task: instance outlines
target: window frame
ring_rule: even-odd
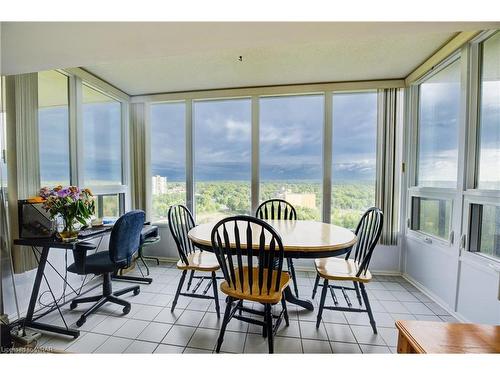
[[[68,77],[69,135],[70,179],[70,185],[90,188],[95,196],[120,194],[120,200],[123,201],[123,208],[126,212],[131,207],[130,190],[129,134],[129,111],[130,97],[126,94],[82,69],[78,68],[72,68],[68,69],[57,69],[53,70]],[[84,157],[83,132],[83,97],[82,92],[84,84],[89,87],[107,96],[120,103],[121,111],[121,169],[122,180],[120,184],[93,186],[84,184],[84,173],[83,169]]]
[[[406,109],[407,107],[407,120],[409,127],[407,147],[408,157],[408,183],[406,203],[406,236],[408,237],[427,244],[435,244],[441,247],[451,248],[455,242],[454,219],[458,213],[457,207],[459,203],[458,195],[461,194],[458,187],[461,185],[460,170],[460,164],[461,152],[460,147],[464,108],[460,108],[459,112],[458,141],[457,170],[457,180],[455,188],[439,187],[433,187],[417,186],[418,179],[420,120],[420,85],[429,79],[442,71],[454,63],[458,61],[460,65],[461,75],[460,79],[461,87],[461,105],[463,105],[464,85],[464,79],[463,70],[464,64],[467,60],[467,56],[464,56],[463,49],[459,49],[450,55],[417,80],[411,83],[407,90]],[[422,231],[412,229],[412,202],[414,197],[419,198],[425,198],[445,200],[449,200],[451,205],[449,236],[447,240]]]
[[[480,252],[470,251],[470,242],[472,221],[471,214],[471,204],[500,206],[500,190],[480,189],[478,187],[480,148],[480,133],[481,93],[482,43],[497,33],[500,33],[500,30],[486,30],[479,34],[473,39],[469,43],[467,47],[469,69],[468,70],[468,84],[467,88],[468,92],[467,104],[469,109],[467,119],[469,125],[467,129],[466,152],[465,169],[466,167],[465,180],[465,184],[463,194],[463,213],[461,222],[462,226],[461,249],[461,256],[465,259],[482,263],[486,262],[489,265],[495,264],[500,265],[500,258],[494,257]]]
[[[212,90],[172,93],[137,96],[132,98],[132,103],[143,103],[149,112],[152,105],[164,103],[184,102],[186,110],[185,122],[186,140],[186,205],[193,213],[195,201],[194,190],[195,186],[194,175],[194,131],[193,102],[201,101],[241,99],[251,99],[251,209],[253,214],[260,203],[260,107],[260,98],[289,96],[322,95],[324,100],[323,106],[322,153],[322,197],[320,213],[322,222],[331,223],[332,162],[333,130],[333,94],[338,93],[350,93],[377,92],[377,138],[386,109],[381,106],[381,90],[394,88],[401,90],[404,86],[404,80],[386,80],[381,81],[344,82],[338,83],[272,86],[235,89]],[[379,163],[380,148],[378,138],[376,142],[377,148],[376,162]],[[150,137],[151,127],[147,124],[146,137]],[[161,226],[167,226],[166,222],[162,221],[154,224]],[[149,167],[148,178],[153,176]],[[151,116],[146,116],[148,122]]]

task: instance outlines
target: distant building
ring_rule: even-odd
[[[157,195],[166,194],[167,192],[167,177],[157,175],[152,177],[152,193],[153,195]]]
[[[285,192],[284,195],[284,199],[290,203],[294,206],[298,207],[302,207],[314,209],[316,208],[316,194],[314,193],[295,193]]]

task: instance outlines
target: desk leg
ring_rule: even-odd
[[[80,332],[78,330],[68,329],[52,325],[37,322],[33,321],[33,317],[39,292],[43,277],[45,268],[47,261],[49,251],[50,247],[43,247],[39,262],[35,279],[31,295],[26,317],[23,322],[23,327],[29,327],[33,328],[57,333],[72,336],[75,338],[79,336]]]
[[[286,301],[293,304],[300,306],[310,311],[314,311],[314,306],[311,301],[297,298],[293,293],[290,287],[288,285],[284,291]]]

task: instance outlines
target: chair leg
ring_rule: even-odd
[[[294,267],[293,261],[291,258],[287,258],[287,263],[289,271],[291,275],[294,286],[294,290],[296,297],[299,297],[299,293],[298,288],[296,275]]]
[[[374,334],[377,334],[376,322],[375,322],[371,308],[366,290],[363,283],[360,283],[360,287],[362,296],[369,316],[371,326],[373,330]]]
[[[148,266],[146,262],[145,261],[144,257],[141,254],[139,257],[141,260],[146,269],[146,276],[149,276],[150,275],[150,271]],[[141,272],[142,274],[142,269]]]
[[[219,335],[216,348],[216,353],[219,353],[222,345],[226,328],[228,323],[229,323],[231,310],[233,299],[234,298],[228,297],[227,301],[226,302],[226,307],[222,324],[221,326]]]
[[[123,312],[125,315],[129,313],[131,309],[131,304],[128,302],[124,300],[112,295],[107,297],[109,302],[111,302],[120,305],[124,307]]]
[[[287,326],[289,326],[289,319],[286,302],[284,294],[281,300],[283,312],[284,317],[286,325]]]
[[[314,299],[316,294],[320,279],[319,273],[318,275],[317,273],[315,283],[313,288],[312,299]]]
[[[358,283],[355,281],[353,281],[353,282],[355,289],[358,301],[360,306],[362,306],[362,301],[359,289]]]
[[[212,272],[211,276],[212,280],[212,284],[214,297],[215,306],[218,319],[219,317],[220,319],[220,309],[218,295],[218,287],[217,283],[216,274],[215,272]]]
[[[266,303],[265,308],[265,326],[267,330],[267,335],[269,351],[270,354],[274,353],[273,338],[273,320],[271,310],[271,305]]]
[[[174,298],[171,309],[171,312],[173,312],[177,303],[179,296],[180,293],[182,289],[182,287],[184,283],[187,271],[188,270],[183,270],[180,281],[179,282],[175,297]]]
[[[329,288],[328,287],[328,279],[324,279],[323,287],[322,291],[321,296],[318,313],[317,318],[316,328],[319,328],[322,317],[322,314],[325,303],[326,297],[327,292]]]
[[[136,286],[125,288],[116,292],[113,293],[113,295],[117,297],[132,291],[134,292],[134,295],[138,295],[140,291],[140,286],[136,285]]]
[[[109,300],[106,296],[99,296],[101,297],[92,307],[82,314],[76,323],[77,326],[80,327],[86,322],[86,318],[97,310]]]
[[[195,271],[193,270],[191,270],[190,276],[188,280],[187,289],[187,291],[189,291],[191,286]]]
[[[86,297],[80,298],[76,298],[72,300],[70,304],[70,308],[71,310],[77,307],[78,304],[81,303],[95,302],[99,301],[102,297],[102,295],[97,295],[95,296]]]

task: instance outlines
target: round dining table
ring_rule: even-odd
[[[350,230],[336,225],[313,221],[299,220],[264,220],[268,223],[276,230],[281,237],[286,258],[305,259],[310,259],[337,256],[344,254],[350,250],[357,240],[356,235]],[[205,251],[212,251],[211,238],[211,234],[216,222],[204,223],[193,228],[189,231],[188,236],[197,247]],[[286,301],[299,306],[311,311],[315,309],[311,301],[305,299],[301,299],[294,295],[289,285],[284,292]],[[230,243],[232,249],[236,249],[236,242],[234,238],[234,232],[228,229]],[[243,248],[245,244],[245,238],[241,238],[240,242]]]

